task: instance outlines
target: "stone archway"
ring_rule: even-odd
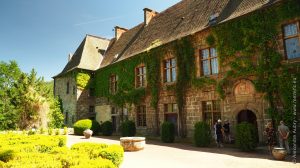
[[[238,124],[243,122],[247,122],[249,123],[254,125],[252,126],[254,126],[256,130],[256,134],[257,142],[259,142],[258,127],[257,118],[255,113],[250,110],[246,109],[247,110],[241,110],[237,115],[237,122]]]

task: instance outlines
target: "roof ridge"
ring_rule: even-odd
[[[96,35],[86,34],[86,38],[88,36],[100,39],[109,41],[112,40],[107,38],[101,37]]]

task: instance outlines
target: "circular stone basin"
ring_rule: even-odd
[[[272,152],[273,156],[276,160],[284,160],[287,154],[287,151],[283,148],[273,148]]]
[[[121,137],[120,140],[120,144],[124,149],[126,151],[136,151],[143,150],[145,146],[145,139],[147,138],[143,137]]]

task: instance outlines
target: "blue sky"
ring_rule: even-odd
[[[116,25],[127,28],[131,28],[143,21],[143,8],[147,7],[160,12],[181,0],[88,0],[85,1],[81,0],[0,0],[0,61],[16,60],[23,71],[28,72],[34,67],[37,71],[39,76],[44,76],[46,81],[52,80],[51,77],[59,73],[63,68],[67,62],[67,55],[74,52],[86,34],[90,34],[108,38],[112,38],[114,35],[113,29]]]

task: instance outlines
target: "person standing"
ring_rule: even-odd
[[[267,137],[267,142],[270,154],[271,152],[272,154],[272,151],[275,145],[275,131],[273,127],[271,122],[268,122],[265,130],[265,133]]]
[[[278,126],[279,138],[280,147],[283,148],[284,143],[285,145],[285,150],[286,148],[288,155],[290,152],[288,140],[289,134],[289,129],[286,125],[285,126],[283,121],[280,121],[280,125]]]
[[[230,130],[230,124],[227,119],[226,121],[225,119],[225,122],[223,126],[224,129],[225,139],[226,142],[231,143]]]
[[[221,121],[219,118],[217,125],[216,123],[216,128],[217,142],[217,146],[219,147],[223,147],[223,143],[222,145],[223,141],[223,130]]]

